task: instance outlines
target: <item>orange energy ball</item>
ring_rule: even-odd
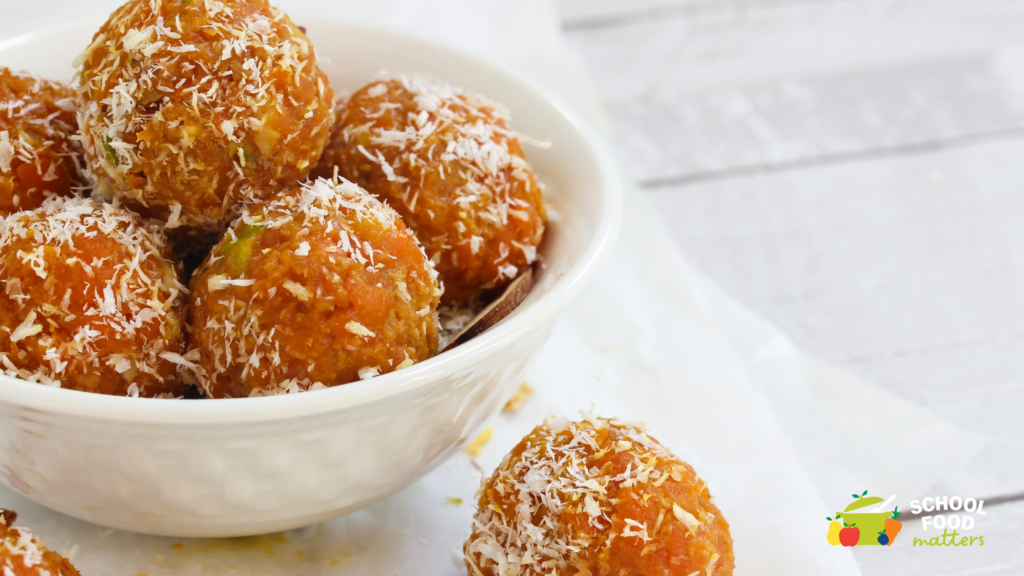
[[[340,174],[390,203],[414,231],[437,268],[445,290],[443,303],[466,302],[479,290],[503,286],[535,261],[547,220],[540,188],[526,162],[515,132],[509,126],[508,113],[499,105],[464,90],[418,78],[400,77],[375,82],[356,92],[337,109],[336,127],[316,172],[329,178],[336,166]]]
[[[435,355],[438,344],[437,306],[441,294],[435,271],[416,239],[393,210],[351,182],[320,179],[249,205],[193,276],[189,334],[200,387],[211,397],[242,397],[288,393],[339,385],[401,369]]]
[[[8,527],[0,517],[0,574],[7,576],[81,576],[72,564],[58,553],[51,551],[26,528],[18,527]]]
[[[233,216],[233,207],[242,199],[289,188],[304,179],[319,159],[331,129],[333,93],[323,72],[318,68],[312,44],[290,19],[265,0],[223,0],[169,1],[131,0],[114,12],[76,62],[78,91],[82,106],[78,117],[86,155],[101,194],[119,199],[168,222],[168,229],[181,225],[219,233]]]
[[[89,392],[147,397],[180,395],[183,389],[175,370],[184,347],[184,286],[179,282],[177,265],[171,260],[166,241],[158,227],[121,208],[84,199],[55,197],[34,211],[19,212],[0,220],[0,372],[30,381]]]
[[[84,183],[79,164],[80,147],[70,138],[77,133],[76,108],[72,91],[65,85],[18,73],[0,66],[0,218],[16,211],[36,209],[49,197],[55,195],[69,195],[74,187]]]
[[[470,576],[536,576],[553,574],[657,576],[727,576],[733,573],[734,561],[729,527],[707,489],[690,466],[681,461],[637,425],[594,417],[584,413],[584,421],[550,420],[537,427],[518,444],[481,488],[473,532],[463,548]]]

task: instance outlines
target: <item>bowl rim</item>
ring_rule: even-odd
[[[388,35],[428,45],[431,50],[485,67],[533,93],[565,119],[582,139],[587,151],[596,161],[600,212],[594,235],[577,262],[535,301],[463,345],[400,371],[311,392],[266,397],[221,399],[214,401],[190,401],[112,396],[42,385],[0,374],[0,404],[16,405],[42,412],[86,419],[129,423],[219,425],[283,420],[324,414],[411,394],[492,357],[552,321],[589,285],[611,253],[620,230],[623,199],[620,176],[608,150],[596,131],[558,101],[547,89],[528,77],[503,65],[421,35],[390,27],[336,18],[321,18],[318,23],[360,29],[366,33]],[[32,40],[35,36],[83,26],[92,19],[83,19],[76,22],[40,29],[0,41],[0,49],[10,49]]]

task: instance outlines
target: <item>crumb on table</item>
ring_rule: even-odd
[[[534,388],[531,385],[528,380],[524,380],[523,384],[519,387],[510,399],[508,400],[503,409],[504,412],[514,412],[518,411],[529,397],[534,392]]]

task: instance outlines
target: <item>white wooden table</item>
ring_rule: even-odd
[[[954,465],[930,493],[1003,499],[1004,503],[988,508],[985,549],[913,549],[906,536],[889,550],[854,550],[865,574],[1024,574],[1024,189],[1024,2],[1017,0],[559,0],[565,30],[590,69],[604,98],[623,170],[659,205],[685,255],[743,302],[784,329],[801,348],[870,379],[968,429],[990,434],[992,441],[972,458]],[[919,521],[909,521],[904,533],[920,533]]]

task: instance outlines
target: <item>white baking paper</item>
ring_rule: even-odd
[[[152,574],[339,575],[357,574],[464,575],[460,546],[470,532],[473,498],[483,473],[492,471],[506,451],[547,415],[575,416],[581,408],[648,423],[651,433],[698,469],[732,527],[738,575],[852,575],[860,573],[849,550],[826,545],[827,516],[854,491],[897,493],[899,502],[918,494],[983,440],[943,422],[921,408],[800,352],[775,328],[743,308],[683,261],[659,216],[640,191],[628,191],[622,235],[613,256],[592,287],[567,310],[529,376],[536,391],[518,412],[498,414],[489,424],[494,433],[477,459],[463,451],[419,482],[384,502],[334,521],[286,533],[229,540],[177,540],[114,531],[61,516],[0,487],[0,507],[10,507],[53,548],[70,556],[85,576]],[[437,39],[500,61],[536,79],[583,118],[603,128],[600,102],[576,56],[566,47],[552,2],[542,0],[514,2],[457,0],[417,1],[292,0],[279,3],[297,19],[331,17],[388,25]],[[106,15],[119,4],[116,0],[42,0],[5,7],[0,39],[47,25]]]

